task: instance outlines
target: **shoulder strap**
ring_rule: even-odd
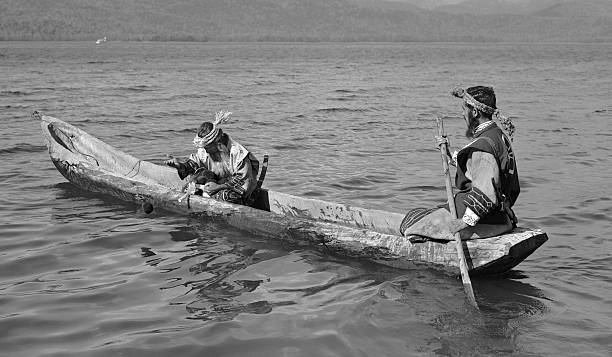
[[[459,150],[458,156],[457,160],[459,160],[459,155],[464,157],[468,153],[475,150],[480,151],[488,152],[495,156],[497,161],[499,154],[494,142],[491,138],[484,136],[480,136],[469,143]]]
[[[261,188],[262,185],[265,178],[265,177],[267,170],[269,156],[266,154],[264,154],[264,156],[262,164],[261,173],[260,173],[256,188],[257,189]]]
[[[496,160],[499,155],[495,142],[490,137],[484,136],[482,136],[478,138],[480,138],[485,139],[489,145],[490,145],[494,155],[495,155],[496,158]]]

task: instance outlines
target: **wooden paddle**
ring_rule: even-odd
[[[454,236],[458,255],[462,280],[469,302],[478,309],[478,306],[476,302],[470,278],[468,272],[468,268],[462,242],[458,231]],[[452,189],[452,185],[447,157],[448,148],[446,143],[441,143],[439,146],[442,158],[443,169],[445,176],[445,181],[448,201],[450,212],[453,218],[457,220],[457,213]],[[444,137],[444,128],[442,119],[437,117],[436,121],[438,136]]]

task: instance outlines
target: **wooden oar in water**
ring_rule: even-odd
[[[462,242],[458,231],[454,236],[456,244],[462,280],[469,302],[478,309],[468,271],[469,271],[467,264]],[[457,219],[457,213],[452,188],[452,186],[447,157],[448,148],[446,143],[440,143],[439,146],[442,158],[443,169],[445,176],[445,180],[449,209],[451,214],[454,219]],[[443,137],[445,136],[443,123],[442,119],[437,117],[436,121],[438,136]]]

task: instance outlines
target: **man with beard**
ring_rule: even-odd
[[[458,190],[454,198],[458,219],[454,219],[449,211],[448,204],[433,208],[417,208],[408,212],[400,226],[400,232],[415,242],[427,238],[445,240],[453,240],[454,233],[459,232],[462,239],[491,237],[511,231],[516,226],[517,220],[511,208],[519,195],[520,189],[515,158],[511,143],[514,127],[509,119],[500,115],[496,105],[495,93],[491,87],[477,86],[465,90],[461,89],[453,91],[454,96],[462,99],[463,116],[467,125],[466,137],[473,140],[453,155],[447,150],[451,165],[456,166],[455,186]],[[508,135],[503,132],[493,120],[494,117],[500,120]],[[438,144],[448,143],[446,137],[436,137]]]
[[[175,158],[165,161],[166,164],[176,168],[181,179],[191,175],[195,182],[200,184],[200,189],[211,197],[220,200],[238,204],[246,204],[250,196],[257,187],[257,175],[259,168],[259,162],[254,155],[223,131],[219,126],[227,121],[231,112],[218,112],[214,122],[202,122],[193,141],[197,151],[185,161],[181,161]]]

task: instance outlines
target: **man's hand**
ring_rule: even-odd
[[[227,188],[228,187],[224,184],[218,184],[214,182],[209,182],[202,186],[201,185],[201,189],[208,194],[212,196],[223,189]]]
[[[443,144],[447,144],[447,148],[450,144],[448,138],[445,136],[440,136],[436,135],[435,137],[437,145],[437,147],[438,147]]]
[[[164,161],[164,163],[168,166],[170,166],[178,169],[180,163],[177,158],[172,157],[172,158],[169,159]]]
[[[449,159],[447,160],[448,164],[452,166],[456,166],[456,159],[457,151],[451,154],[450,149],[450,143],[447,137],[448,136],[437,136],[436,134],[435,138],[437,145],[438,149],[442,144],[446,144],[446,155],[447,155]]]
[[[449,230],[452,234],[454,234],[470,226],[461,219],[453,219],[455,220],[450,221],[448,226]]]

